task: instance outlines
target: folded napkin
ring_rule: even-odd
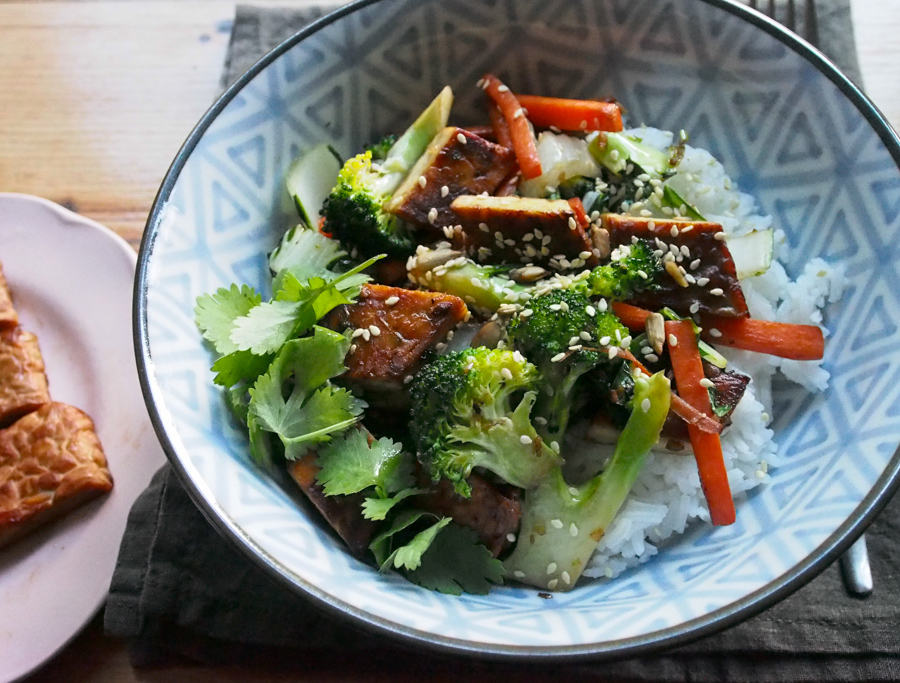
[[[314,604],[273,581],[215,531],[192,502],[172,468],[164,466],[132,508],[105,610],[106,633],[129,639],[135,666],[161,666],[184,660],[207,664],[238,664],[255,669],[290,669],[360,678],[415,680],[466,676],[505,677],[514,680],[560,680],[567,677],[624,681],[851,681],[900,680],[900,499],[890,504],[867,533],[876,590],[867,601],[847,596],[837,566],[832,566],[801,590],[758,616],[718,634],[656,656],[599,664],[585,663],[545,666],[482,662],[468,658],[439,655],[360,630],[351,623],[323,614]],[[286,9],[238,7],[222,85],[226,86],[268,50],[326,11],[320,8]],[[820,1],[820,35],[833,60],[859,83],[847,0]]]

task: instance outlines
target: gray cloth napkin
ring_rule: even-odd
[[[761,682],[891,681],[900,679],[900,499],[892,502],[867,533],[876,590],[868,600],[857,600],[846,595],[836,564],[795,594],[759,615],[725,631],[659,655],[600,664],[512,665],[441,655],[363,631],[343,619],[324,614],[313,603],[278,584],[219,535],[196,508],[170,466],[163,467],[135,504],[130,514],[106,608],[105,625],[108,634],[130,639],[133,664],[140,666],[162,666],[176,659],[212,664],[237,664],[255,668],[296,669],[344,678],[410,680],[469,677],[506,678],[518,681],[561,680],[570,677],[593,680],[680,682],[709,680]],[[228,85],[268,50],[323,13],[323,9],[286,9],[238,7],[222,85]],[[859,83],[847,0],[820,1],[820,36],[832,59]]]

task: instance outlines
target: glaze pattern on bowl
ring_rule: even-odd
[[[895,451],[900,440],[900,366],[898,362],[900,191],[896,143],[835,84],[808,59],[759,20],[718,0],[582,1],[383,0],[327,22],[241,83],[203,123],[172,171],[151,220],[141,260],[138,325],[151,407],[171,457],[192,485],[202,506],[257,559],[296,586],[366,622],[440,646],[505,654],[573,654],[629,651],[728,623],[798,584],[837,551],[840,535],[868,515],[898,467]],[[784,460],[770,484],[739,503],[737,524],[726,528],[696,527],[645,565],[611,582],[587,581],[570,593],[543,600],[532,590],[505,586],[486,596],[447,597],[376,572],[349,556],[289,490],[251,465],[244,433],[232,423],[208,367],[212,359],[192,321],[195,296],[238,281],[266,289],[266,254],[294,216],[281,191],[281,174],[298,151],[326,140],[346,156],[386,132],[399,130],[448,82],[455,90],[454,120],[469,123],[483,119],[483,95],[474,85],[484,71],[494,71],[516,91],[573,97],[613,95],[625,105],[631,122],[690,132],[692,144],[712,150],[743,190],[754,194],[794,246],[786,267],[795,275],[813,255],[846,263],[848,286],[841,302],[827,310],[829,391],[817,397],[787,386],[778,396],[775,428]]]

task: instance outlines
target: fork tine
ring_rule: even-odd
[[[805,0],[805,14],[804,18],[805,34],[806,40],[815,46],[819,45],[818,25],[816,11],[816,4],[815,0]]]
[[[797,31],[797,25],[795,8],[795,4],[794,0],[787,0],[787,16],[783,24],[789,29],[795,32]]]

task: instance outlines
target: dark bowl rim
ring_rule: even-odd
[[[214,528],[260,568],[297,594],[313,598],[317,606],[338,619],[348,616],[367,631],[395,636],[407,645],[424,646],[441,654],[474,656],[483,659],[516,662],[603,661],[653,653],[690,642],[722,630],[755,615],[792,594],[830,565],[857,540],[900,487],[900,446],[871,490],[837,530],[790,571],[741,599],[698,618],[654,632],[617,641],[569,646],[517,646],[467,641],[402,626],[349,605],[292,573],[257,545],[215,501],[207,499],[178,456],[156,404],[147,326],[147,273],[163,210],[186,162],[205,132],[226,106],[273,61],[311,35],[347,15],[384,0],[355,0],[315,20],[263,56],[222,93],[196,124],[169,167],[151,208],[140,246],[133,293],[133,336],[140,383],[151,421],[167,457],[195,503]],[[735,0],[693,0],[724,10],[763,30],[812,64],[820,73],[829,79],[866,119],[900,170],[900,138],[870,99],[821,52],[777,22]]]

